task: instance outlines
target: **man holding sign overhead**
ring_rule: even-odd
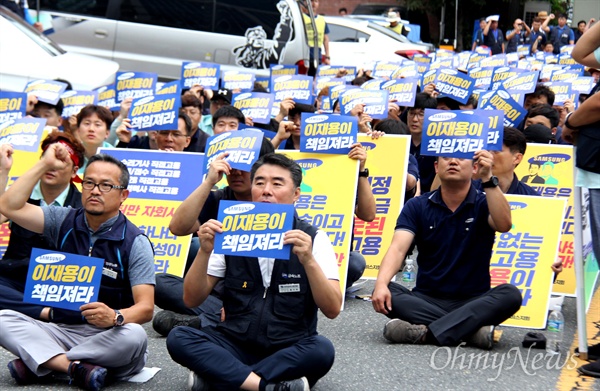
[[[216,220],[211,220],[201,226],[199,232],[201,248],[184,281],[184,301],[189,306],[196,306],[203,302],[218,281],[224,280],[224,320],[215,327],[207,327],[200,330],[189,327],[176,327],[168,336],[167,347],[173,359],[191,369],[190,384],[194,390],[206,389],[223,390],[241,389],[250,390],[307,390],[328,372],[334,362],[334,348],[329,340],[317,334],[317,308],[332,320],[339,314],[342,301],[336,260],[332,245],[326,234],[294,216],[293,229],[284,233],[282,245],[291,247],[290,260],[243,256],[219,255],[215,237],[223,233],[224,225]],[[299,165],[284,155],[268,154],[257,161],[251,171],[253,202],[291,205],[299,198],[302,172]]]
[[[33,383],[54,371],[67,373],[76,384],[88,390],[98,390],[103,386],[109,367],[111,379],[129,378],[143,369],[147,354],[147,336],[141,325],[152,318],[154,306],[154,267],[152,246],[146,236],[119,211],[121,205],[128,197],[129,172],[123,163],[108,155],[94,155],[89,160],[82,183],[82,208],[68,208],[52,206],[35,206],[26,202],[38,180],[49,171],[60,170],[72,163],[69,152],[62,143],[51,144],[40,160],[14,183],[0,198],[0,212],[26,229],[42,234],[54,247],[58,256],[62,253],[75,254],[103,259],[103,267],[95,270],[101,273],[98,300],[82,305],[72,318],[70,324],[54,323],[51,306],[44,308],[40,318],[48,322],[41,321],[12,310],[0,310],[1,323],[0,345],[19,357],[8,364],[12,377],[20,384]],[[67,278],[58,278],[66,282]]]
[[[482,149],[474,153],[473,160],[453,157],[438,157],[434,167],[441,181],[441,187],[437,190],[409,200],[405,205],[398,219],[392,242],[382,262],[372,296],[374,309],[392,319],[385,326],[383,333],[387,340],[397,343],[433,344],[443,346],[454,346],[464,341],[483,349],[492,349],[494,326],[506,320],[520,308],[522,299],[519,290],[510,284],[502,284],[490,290],[490,260],[496,231],[508,232],[512,224],[510,207],[499,186],[498,178],[492,175],[493,154]],[[413,241],[419,250],[417,284],[413,291],[391,281],[399,270]],[[471,181],[473,175],[480,176],[485,193],[476,190]]]

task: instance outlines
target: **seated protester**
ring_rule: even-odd
[[[271,140],[275,149],[280,148],[280,144],[284,144],[282,149],[289,150],[300,150],[301,118],[301,113],[315,113],[314,106],[294,102],[294,106],[288,110],[288,121],[282,121],[279,126],[278,131],[274,138]]]
[[[9,309],[17,311],[35,319],[40,319],[43,306],[23,302],[24,291],[32,248],[55,249],[43,236],[26,229],[14,222],[10,222],[11,231],[8,246],[0,264],[0,310]],[[35,186],[27,202],[34,205],[44,206],[49,205],[70,207],[77,208],[81,207],[81,193],[73,183],[78,178],[76,172],[83,159],[84,148],[74,136],[68,133],[54,131],[43,140],[41,146],[42,154],[46,152],[50,145],[60,143],[66,148],[70,156],[70,161],[63,169],[47,172]],[[9,159],[1,159],[0,164],[0,195],[4,193],[8,179],[11,166]],[[12,156],[12,148],[10,144],[2,144],[0,148],[0,156]],[[60,309],[54,315],[58,317]],[[5,222],[4,217],[1,222]]]
[[[192,121],[183,111],[180,111],[178,116],[177,129],[161,131],[148,131],[146,135],[140,136],[136,135],[132,137],[132,133],[129,129],[131,128],[130,119],[124,119],[117,130],[117,133],[120,141],[116,148],[151,149],[156,149],[182,152],[191,143]],[[131,147],[135,139],[137,146]]]
[[[179,236],[183,236],[196,233],[201,225],[211,219],[217,219],[219,204],[221,200],[251,201],[251,190],[250,173],[231,168],[224,155],[220,155],[210,164],[208,173],[205,180],[182,202],[173,215],[169,227],[172,234]],[[189,308],[183,303],[183,278],[165,273],[156,274],[155,302],[157,306],[163,309],[154,316],[153,321],[154,330],[165,337],[176,326],[186,325],[199,328],[214,325],[220,321],[222,303],[221,298],[222,288],[221,284],[199,307]],[[184,272],[184,277],[192,264],[199,248],[199,243],[191,248]],[[274,148],[269,140],[264,137],[259,156],[274,152]],[[224,189],[213,190],[216,184],[220,182],[225,173],[228,184]]]
[[[478,100],[475,94],[471,94],[471,95],[465,105],[459,104],[459,109],[462,110],[472,110],[477,109],[478,104]]]
[[[0,212],[19,225],[43,236],[57,251],[104,259],[98,301],[83,304],[77,311],[61,310],[71,315],[58,318],[56,309],[44,307],[38,320],[13,310],[0,310],[0,345],[18,357],[8,364],[11,375],[19,385],[39,382],[40,378],[55,372],[67,374],[75,384],[88,390],[101,390],[110,369],[110,378],[117,380],[129,378],[144,369],[147,355],[147,335],[141,325],[151,319],[154,306],[154,263],[151,243],[145,235],[120,212],[120,207],[128,196],[129,173],[127,167],[117,159],[104,154],[95,155],[90,158],[82,184],[82,207],[77,209],[53,206],[36,206],[26,202],[36,183],[47,174],[65,169],[73,164],[66,144],[54,143],[48,147],[40,161],[18,179],[0,198]],[[10,159],[7,153],[0,160]]]
[[[210,115],[203,115],[203,123],[207,126],[214,126],[215,121],[213,117],[218,110],[223,107],[227,106],[231,106],[232,98],[233,94],[232,94],[231,90],[225,89],[221,89],[217,90],[208,90],[204,92],[210,99]],[[212,135],[216,134],[213,130]]]
[[[333,319],[340,313],[342,298],[338,278],[337,263],[332,245],[326,233],[295,217],[293,230],[286,232],[283,242],[292,246],[290,260],[217,255],[213,251],[215,234],[222,231],[222,223],[213,219],[201,226],[199,232],[201,248],[184,281],[184,302],[191,307],[200,305],[220,280],[224,282],[225,292],[223,296],[224,321],[200,330],[189,327],[177,327],[167,337],[167,348],[173,360],[191,369],[189,384],[193,390],[307,390],[329,371],[333,364],[335,354],[332,342],[317,333],[318,308],[328,318]],[[252,201],[285,204],[294,204],[299,198],[303,171],[298,164],[284,155],[271,153],[262,157],[254,165],[251,172],[252,190]],[[290,282],[288,275],[296,275],[300,291],[292,295],[283,293],[281,287]],[[239,289],[238,281],[247,281],[249,289]]]
[[[551,105],[547,104],[537,104],[530,107],[523,122],[525,128],[535,124],[539,124],[544,126],[550,129],[553,137],[555,137],[560,118],[558,113]],[[554,139],[554,144],[556,141]]]
[[[417,94],[414,106],[407,110],[407,122],[411,136],[410,154],[416,157],[418,163],[421,193],[429,192],[435,176],[434,162],[436,160],[434,156],[421,155],[420,151],[421,147],[422,134],[422,130],[424,119],[424,112],[426,108],[437,109],[437,100],[424,92]]]
[[[505,232],[510,230],[512,225],[510,207],[492,174],[493,153],[479,150],[473,155],[475,160],[439,157],[434,167],[442,182],[439,189],[412,199],[406,203],[399,216],[392,242],[381,264],[372,297],[374,309],[391,319],[385,326],[383,334],[388,341],[399,343],[428,343],[443,346],[455,346],[464,341],[483,349],[492,349],[494,327],[513,315],[521,306],[522,298],[518,288],[509,284],[502,284],[490,290],[490,260],[496,231]],[[412,291],[390,280],[398,273],[413,240],[419,251],[417,261],[419,265],[416,286]],[[474,174],[481,178],[485,193],[476,190],[471,179]]]
[[[62,127],[62,118],[61,116],[64,108],[64,104],[61,98],[55,105],[45,102],[39,101],[35,104],[31,113],[30,113],[33,117],[46,119],[46,126],[50,126],[58,128]]]
[[[78,174],[83,176],[89,158],[97,153],[98,148],[113,148],[113,146],[106,141],[108,137],[113,117],[111,112],[106,107],[90,104],[84,107],[76,116],[77,122],[77,126],[76,135],[79,139],[85,148],[84,161],[79,168]]]
[[[202,101],[197,96],[190,94],[181,96],[181,103],[182,105],[181,110],[190,118],[192,125],[191,141],[186,149],[187,152],[203,152],[208,138],[213,134],[212,126],[206,126],[202,127],[203,123],[202,106]]]
[[[243,113],[238,109],[230,105],[225,105],[217,110],[212,117],[214,133],[216,135],[226,132],[231,131],[238,130],[239,126],[245,124],[245,117]]]
[[[555,96],[554,92],[547,87],[542,84],[538,84],[535,89],[533,93],[527,94],[525,96],[524,103],[523,107],[528,111],[534,104],[547,104],[551,106],[554,104]]]
[[[551,106],[559,113],[559,123],[557,127],[555,138],[558,144],[568,144],[562,137],[562,130],[567,115],[575,110],[575,106],[573,101],[571,99],[567,99],[562,106],[555,105]]]

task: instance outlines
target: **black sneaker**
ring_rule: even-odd
[[[26,366],[26,365],[19,357],[17,359],[10,361],[7,366],[11,375],[19,385],[26,385],[36,383],[38,379],[38,376]]]
[[[578,372],[583,375],[588,376],[600,378],[600,361],[595,361],[595,362],[584,365],[578,368]]]
[[[284,381],[278,383],[272,384],[267,385],[266,391],[310,391],[309,383],[306,377],[301,378],[292,380]]]
[[[79,361],[75,361],[70,363],[68,370],[68,375],[75,384],[80,387],[90,391],[99,391],[104,385],[105,379],[108,371],[105,368],[91,364],[85,363]]]
[[[191,371],[188,378],[188,390],[191,391],[209,391],[209,386],[204,379],[203,379],[195,373],[196,372]]]
[[[166,337],[173,328],[180,326],[187,326],[197,328],[201,328],[201,321],[199,316],[195,315],[189,315],[179,314],[172,311],[164,310],[157,313],[153,318],[152,325],[154,330],[161,335]]]
[[[468,338],[467,343],[478,348],[486,350],[490,350],[493,348],[493,344],[494,340],[493,341],[494,331],[495,327],[491,325],[481,327],[477,332],[476,332]]]

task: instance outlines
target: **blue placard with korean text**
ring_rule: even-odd
[[[590,76],[583,76],[571,81],[572,89],[574,92],[578,92],[581,94],[589,94],[593,88],[595,84],[594,78]]]
[[[467,75],[454,69],[443,68],[438,70],[434,81],[437,91],[438,91],[445,96],[449,97],[463,104],[466,104],[475,87],[475,80]]]
[[[504,126],[514,127],[518,127],[525,117],[527,112],[518,102],[514,100],[508,92],[502,89],[491,92],[482,96],[483,103],[477,107],[480,109],[487,110],[502,110],[504,113]]]
[[[67,84],[65,83],[53,80],[36,80],[28,83],[25,88],[24,92],[28,94],[32,94],[36,96],[39,101],[47,103],[54,105],[59,101],[60,97],[67,88]]]
[[[61,96],[64,106],[61,116],[63,118],[68,118],[73,115],[77,115],[81,110],[85,106],[90,104],[95,105],[98,103],[98,91],[83,91],[69,90],[62,94]]]
[[[503,146],[504,120],[504,112],[500,110],[474,110],[477,115],[483,116],[489,119],[488,129],[488,133],[487,150],[494,150],[501,151]]]
[[[159,95],[176,94],[181,95],[181,85],[179,80],[175,80],[164,84],[157,90],[155,95]]]
[[[116,148],[100,148],[98,153],[105,153],[118,159],[126,165],[130,174],[130,180],[128,188],[131,198],[159,200],[182,201],[202,183],[202,169],[205,155],[196,153],[149,150],[126,149]]]
[[[98,94],[98,105],[105,107],[112,111],[120,109],[120,104],[116,100],[116,86],[113,82],[113,84],[105,86],[100,87],[95,90]]]
[[[491,85],[489,89],[494,90],[501,88],[504,81],[522,73],[527,72],[526,70],[518,68],[510,67],[495,67],[492,76]]]
[[[220,65],[212,63],[202,62],[182,62],[181,76],[180,80],[182,89],[188,89],[195,85],[200,85],[205,88],[210,89],[218,89],[219,85]]]
[[[519,91],[525,93],[530,93],[534,91],[537,85],[539,76],[539,71],[531,71],[529,72],[524,72],[514,76],[506,80],[502,83],[502,87],[507,90],[514,90]]]
[[[31,254],[23,301],[44,306],[78,311],[81,306],[88,303],[97,301],[101,282],[104,259],[37,248],[33,248]]]
[[[489,121],[487,117],[478,114],[474,111],[466,112],[442,110],[425,109],[425,116],[423,126],[423,132],[421,146],[421,155],[430,155],[472,159],[475,151],[487,148]]]
[[[283,260],[290,260],[291,245],[283,245],[284,234],[293,228],[294,211],[294,204],[281,204],[231,201],[223,200],[219,203],[218,219],[222,224],[223,232],[215,234],[214,247],[215,254],[250,257],[273,258]]]
[[[492,75],[495,68],[491,67],[474,67],[476,68],[471,68],[468,72],[469,77],[473,78],[475,81],[475,87],[478,88],[487,90],[491,85]]]
[[[270,78],[287,75],[297,75],[298,73],[298,66],[296,65],[278,64],[271,64],[270,67]]]
[[[230,154],[226,158],[232,168],[248,172],[251,170],[252,166],[258,159],[264,135],[264,133],[250,129],[245,130],[240,130],[218,134],[209,138],[206,143],[206,157],[204,166],[207,170],[210,163],[222,153],[226,153]]]
[[[0,91],[0,124],[12,120],[16,120],[25,117],[26,113],[27,99],[27,94],[22,92]]]
[[[238,90],[241,92],[251,91],[254,87],[254,83],[256,76],[253,72],[243,72],[235,70],[231,70],[229,71],[225,71],[222,73],[221,86],[223,88],[233,90]]]
[[[389,101],[394,101],[399,107],[413,107],[415,101],[419,80],[416,78],[406,78],[402,79],[397,79],[384,82],[381,87],[389,92]]]
[[[552,73],[550,77],[550,81],[555,82],[568,82],[572,80],[574,80],[580,77],[582,73],[578,70],[567,70],[561,69],[559,70],[554,70]]]
[[[254,92],[245,92],[247,93],[235,94],[233,97],[232,105],[242,111],[242,112],[246,118],[252,118],[252,121],[256,123],[269,124],[271,117],[271,113],[274,102],[274,94]]]
[[[388,90],[375,90],[351,89],[342,93],[340,100],[341,114],[348,115],[355,105],[360,104],[365,104],[364,113],[368,114],[375,119],[383,119],[387,118],[388,112]]]
[[[346,75],[343,77],[345,81],[349,83],[356,77],[357,71],[356,67],[352,66],[330,65],[319,65],[317,68],[316,77],[325,77],[336,78],[336,77],[340,71],[346,71]]]
[[[331,88],[335,86],[346,85],[346,80],[343,78],[335,78],[327,76],[320,76],[315,79],[314,86],[314,91],[317,95],[323,88],[327,87]]]
[[[136,130],[174,130],[178,128],[178,112],[181,104],[180,101],[181,97],[177,94],[164,94],[166,95],[149,96],[133,100],[128,116],[131,121],[131,127]]]
[[[116,101],[120,103],[125,99],[130,97],[134,99],[154,95],[156,89],[157,77],[157,73],[143,72],[117,72],[116,81]]]
[[[356,143],[358,131],[358,120],[355,116],[301,113],[301,125],[300,148],[300,152],[338,154],[349,154],[352,144]]]
[[[30,152],[37,152],[40,144],[42,135],[46,122],[46,118],[34,118],[26,117],[20,119],[8,121],[0,124],[0,144],[12,144],[13,149]]]
[[[283,100],[287,98],[292,98],[296,103],[312,104],[313,102],[312,90],[313,82],[313,77],[302,75],[285,75],[283,76],[273,77],[271,80],[270,87],[271,93],[275,94],[275,101],[277,105]]]

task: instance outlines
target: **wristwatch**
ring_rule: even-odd
[[[114,324],[115,327],[119,327],[123,325],[124,323],[124,317],[122,313],[118,310],[114,309],[115,313]]]
[[[482,188],[491,188],[496,187],[499,185],[499,181],[497,177],[495,176],[491,176],[490,180],[485,182],[482,182]]]
[[[369,176],[369,172],[368,168],[366,168],[362,171],[359,171],[359,177],[363,177],[368,178]]]
[[[569,119],[573,112],[566,114],[564,125],[570,129],[575,130],[577,130],[577,128],[569,124]]]

